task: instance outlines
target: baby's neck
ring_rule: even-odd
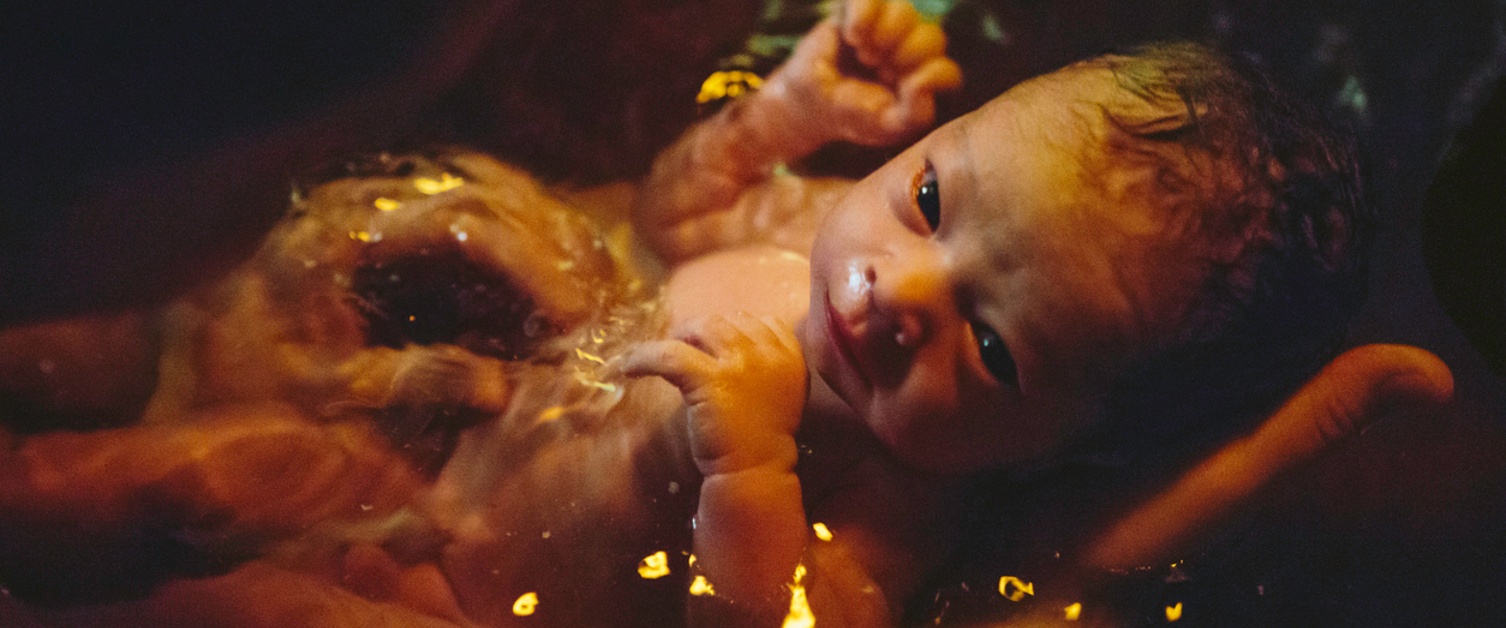
[[[813,473],[802,472],[802,483],[809,491],[829,485],[849,485],[853,482],[868,484],[867,479],[848,477],[854,467],[883,468],[882,477],[897,480],[903,479],[903,484],[917,483],[940,487],[956,484],[963,479],[959,476],[944,476],[917,469],[897,459],[875,435],[859,414],[818,375],[812,372],[808,384],[808,395],[801,427],[796,436],[801,446],[801,467],[821,470]]]

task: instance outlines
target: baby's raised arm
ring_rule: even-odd
[[[806,252],[820,214],[849,185],[845,180],[775,177],[777,165],[798,161],[833,140],[878,146],[909,140],[934,123],[934,94],[958,87],[962,76],[956,64],[945,56],[945,36],[937,25],[923,22],[910,3],[899,0],[848,0],[837,16],[820,23],[799,43],[790,59],[768,78],[763,88],[733,102],[712,118],[695,126],[657,158],[643,189],[633,217],[639,232],[662,258],[671,265],[714,250],[747,243],[770,243],[801,252]]]

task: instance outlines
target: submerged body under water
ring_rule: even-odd
[[[150,323],[157,349],[118,362],[160,373],[139,415],[92,432],[40,432],[23,440],[16,468],[4,479],[0,574],[16,612],[61,625],[283,625],[460,624],[505,625],[523,615],[552,626],[673,622],[690,581],[685,576],[697,475],[670,420],[679,393],[663,382],[610,377],[605,365],[626,343],[657,329],[657,288],[633,263],[629,244],[540,188],[528,175],[477,154],[448,153],[425,156],[381,156],[349,164],[331,180],[296,194],[291,211],[252,260],[226,279],[155,312],[131,314]],[[0,339],[18,361],[70,364],[69,346],[47,340],[99,333],[100,320],[88,319],[6,331]],[[618,494],[624,467],[662,480]],[[49,382],[56,390],[84,385],[62,378]]]

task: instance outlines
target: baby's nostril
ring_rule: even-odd
[[[536,313],[533,301],[507,278],[484,272],[468,261],[458,249],[447,248],[435,250],[427,249],[361,264],[353,274],[351,292],[368,324],[368,343],[400,349],[407,345],[455,344],[475,353],[510,360],[520,359],[536,341],[555,332],[545,317]]]

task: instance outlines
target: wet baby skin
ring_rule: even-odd
[[[824,624],[887,625],[946,546],[960,479],[973,472],[1045,465],[1098,425],[1115,375],[1170,341],[1185,324],[1211,265],[1245,243],[1198,236],[1156,193],[1157,169],[1110,158],[1125,120],[1177,126],[1190,114],[1178,103],[1155,105],[1124,90],[1104,65],[1080,64],[1027,82],[932,133],[856,184],[770,176],[768,164],[797,158],[838,134],[802,125],[810,120],[863,120],[870,129],[895,119],[929,120],[929,111],[913,97],[916,84],[933,91],[952,85],[943,63],[901,61],[916,42],[893,43],[884,29],[904,21],[895,5],[852,2],[840,24],[826,27],[865,60],[896,64],[873,73],[894,82],[786,69],[791,75],[892,90],[872,107],[845,107],[843,88],[801,91],[778,83],[688,136],[658,162],[638,222],[664,231],[656,244],[677,265],[667,288],[671,340],[645,344],[624,359],[628,373],[663,376],[684,392],[693,452],[704,479],[695,532],[697,566],[723,599],[691,605],[717,621],[768,623],[792,607],[785,585],[797,586]],[[748,137],[740,126],[802,93],[819,93],[831,103],[808,103],[785,120],[803,139],[722,146],[717,138]],[[748,287],[753,279],[783,286],[809,285],[808,298],[798,305]],[[818,28],[789,62],[815,65],[831,48]],[[1220,172],[1212,156],[1191,155],[1192,172]],[[743,186],[700,185],[696,167]],[[751,237],[745,224],[800,215]],[[809,258],[780,257],[768,247],[784,247]],[[811,522],[824,523],[832,538],[813,536]]]

